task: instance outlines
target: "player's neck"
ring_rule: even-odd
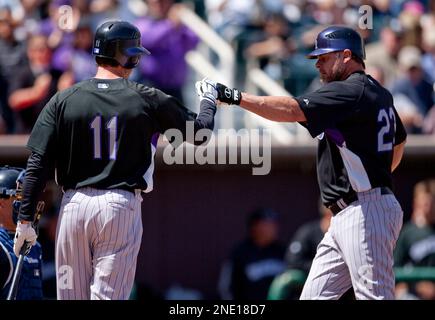
[[[355,63],[349,67],[343,75],[341,80],[345,80],[346,79],[352,74],[356,72],[365,72],[365,71],[362,65]]]
[[[97,71],[97,72],[94,78],[101,79],[115,79],[122,78],[127,79],[131,73],[131,71],[127,69],[118,67],[106,67],[98,66]]]

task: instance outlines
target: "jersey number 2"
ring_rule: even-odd
[[[101,115],[97,115],[90,124],[91,130],[93,130],[94,157],[94,159],[101,159],[102,157],[101,147],[102,141],[102,134],[101,129],[102,123],[102,119]],[[116,140],[117,130],[117,116],[114,116],[107,122],[106,127],[109,137],[109,156],[110,160],[116,160],[117,146]]]
[[[396,122],[395,115],[393,110],[394,109],[390,107],[387,114],[387,109],[380,109],[378,116],[378,122],[383,124],[378,133],[378,152],[387,151],[391,151],[393,148],[394,138],[396,126]],[[393,132],[391,135],[391,129],[393,127]]]

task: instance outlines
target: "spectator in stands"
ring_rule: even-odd
[[[427,179],[416,184],[414,188],[414,193],[413,210],[411,220],[404,225],[398,239],[394,255],[394,259],[395,267],[435,267],[435,179]],[[414,296],[421,299],[435,300],[435,283],[428,281],[419,281],[421,282],[407,284],[403,283],[399,283],[396,288],[396,294],[398,298]]]
[[[95,60],[91,53],[92,52],[93,38],[93,33],[87,20],[86,19],[82,19],[75,30],[72,44],[66,44],[54,51],[52,64],[54,68],[63,72],[68,72],[68,76],[72,78],[69,80],[73,83],[88,79],[94,76],[96,72],[96,67]]]
[[[285,264],[284,260],[285,250],[285,246],[278,241],[278,226],[277,213],[269,209],[259,209],[250,214],[248,221],[248,234],[246,239],[235,246],[228,260],[223,264],[220,276],[218,289],[222,299],[229,300],[263,300],[267,298],[269,287],[274,277],[285,270]]]
[[[435,107],[432,107],[426,116],[423,121],[423,125],[422,132],[425,134],[430,134],[435,135]]]
[[[208,18],[208,22],[217,33],[230,43],[233,44],[237,37],[238,37],[243,33],[254,26],[258,26],[262,25],[262,16],[263,12],[260,1],[252,0],[239,1],[241,0],[206,0],[205,3]]]
[[[4,133],[13,133],[14,131],[15,125],[12,112],[9,106],[8,99],[9,84],[15,73],[16,67],[24,63],[26,55],[24,42],[17,41],[14,34],[15,24],[13,20],[11,11],[7,8],[0,9],[0,89],[0,122],[4,123],[2,125]]]
[[[189,29],[181,23],[179,14],[183,7],[183,4],[174,4],[172,0],[147,0],[148,10],[147,15],[139,19],[136,24],[142,35],[142,45],[150,50],[151,55],[141,61],[140,68],[142,80],[145,84],[155,87],[183,101],[182,90],[186,80],[188,72],[188,68],[185,59],[185,54],[190,50],[196,47],[199,41],[198,37]]]
[[[42,35],[34,35],[29,38],[27,48],[27,54],[28,62],[18,67],[10,85],[9,105],[16,114],[17,126],[16,133],[29,133],[41,110],[58,89],[58,82],[61,76],[61,72],[51,67],[51,51],[47,43],[47,38]]]
[[[264,31],[260,40],[253,43],[247,48],[245,54],[248,59],[254,59],[259,62],[259,66],[274,80],[280,82],[284,76],[282,68],[282,61],[287,58],[292,50],[292,43],[290,37],[290,32],[287,19],[281,14],[271,14],[266,17]]]
[[[400,50],[398,59],[401,72],[402,70],[402,75],[393,84],[391,90],[397,110],[403,121],[405,126],[410,133],[416,133],[421,132],[422,120],[434,104],[433,89],[433,85],[426,80],[421,65],[421,54],[419,48],[412,46],[405,46]],[[396,101],[398,95],[409,100],[403,107]],[[412,122],[407,121],[408,116],[410,113],[412,117]]]
[[[425,54],[423,55],[421,65],[427,79],[430,83],[435,84],[435,32],[433,31],[435,28],[435,13],[432,20],[434,21],[429,22],[423,31],[423,47]]]
[[[39,26],[36,32],[46,36],[48,45],[53,51],[61,46],[70,45],[73,41],[75,31],[79,22],[82,18],[82,13],[75,5],[75,1],[69,0],[53,0],[48,4],[47,13],[47,17],[39,21]],[[70,11],[64,11],[64,6],[68,6],[73,9]]]
[[[397,20],[392,20],[389,24],[382,29],[380,35],[380,41],[368,44],[366,47],[366,58],[365,62],[367,67],[374,66],[382,68],[385,78],[385,82],[386,86],[390,86],[398,77],[398,68],[397,57],[400,50],[403,34],[403,29]]]
[[[414,46],[419,47],[421,44],[422,29],[420,21],[425,9],[421,2],[412,0],[404,4],[402,11],[399,16],[399,20],[405,31],[404,33],[402,45],[405,46]]]

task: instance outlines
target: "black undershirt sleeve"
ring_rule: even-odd
[[[49,170],[50,166],[47,154],[43,156],[36,152],[32,152],[28,160],[24,183],[23,182],[22,201],[18,217],[18,220],[33,221],[37,202],[44,189],[49,176]]]
[[[194,133],[196,134],[199,130],[203,129],[207,129],[209,130],[204,140],[198,141],[195,140],[194,144],[199,145],[203,143],[209,139],[212,131],[214,128],[214,118],[216,111],[216,105],[206,99],[202,99],[200,103],[200,111],[194,122]]]

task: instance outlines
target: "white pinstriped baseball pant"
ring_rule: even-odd
[[[335,300],[341,297],[349,288],[353,287],[356,299],[394,299],[394,291],[395,279],[393,269],[393,252],[403,221],[403,212],[395,196],[391,194],[381,195],[380,188],[376,188],[365,192],[358,193],[358,200],[351,204],[331,219],[331,223],[328,231],[318,246],[314,260],[300,298],[302,300],[314,299]]]
[[[87,187],[75,190],[67,190],[63,196],[57,228],[56,237],[56,262],[57,296],[59,300],[91,300],[107,299],[124,300],[129,298],[133,286],[138,252],[139,252],[142,234],[141,209],[142,198],[139,191],[135,193],[120,189],[102,190]]]

